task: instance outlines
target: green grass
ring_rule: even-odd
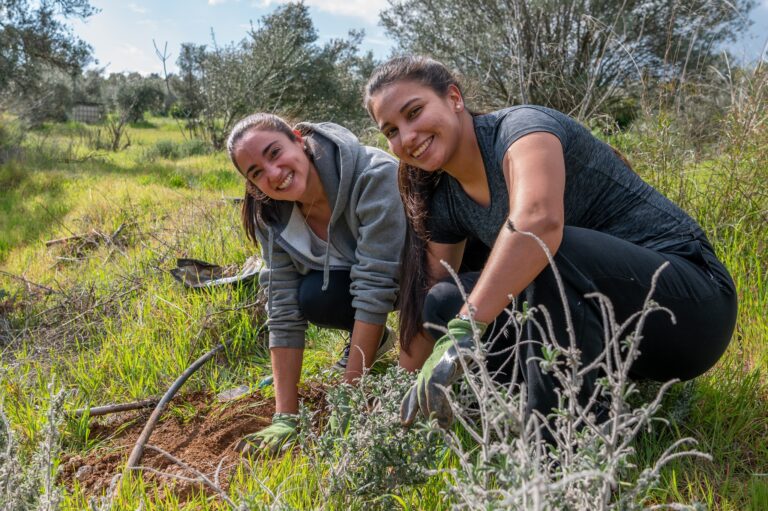
[[[241,262],[255,251],[241,231],[238,207],[225,199],[242,195],[242,183],[224,153],[205,154],[183,138],[174,120],[153,118],[128,130],[132,146],[116,154],[88,147],[89,134],[98,128],[71,123],[47,125],[31,134],[21,159],[0,165],[0,269],[19,278],[0,274],[0,303],[8,306],[0,315],[0,392],[7,415],[25,446],[31,449],[40,438],[50,378],[69,392],[66,409],[157,396],[197,357],[226,338],[235,340],[226,356],[202,368],[185,386],[183,392],[206,390],[215,392],[243,384],[253,385],[270,371],[264,338],[256,335],[264,319],[253,306],[254,289],[249,286],[194,292],[183,289],[167,273],[179,256],[221,263]],[[675,134],[673,119],[654,119],[612,140],[635,164],[637,171],[699,219],[735,278],[741,301],[737,331],[722,362],[692,385],[689,406],[677,389],[667,398],[666,413],[682,406],[681,419],[644,435],[636,444],[639,465],[653,461],[674,438],[691,435],[714,461],[679,460],[666,468],[658,488],[649,497],[652,502],[703,502],[707,508],[724,510],[765,509],[768,505],[768,270],[767,249],[768,127],[740,133],[724,119],[719,143],[695,158],[682,137]],[[272,460],[262,459],[239,467],[228,493],[235,499],[246,494],[256,508],[275,504],[275,495],[291,508],[438,509],[446,507],[445,484],[438,475],[424,485],[400,488],[391,495],[322,501],[322,468],[302,453]],[[173,509],[179,506],[174,494],[161,494],[138,478],[123,482],[114,509]],[[302,377],[320,379],[344,341],[336,334],[311,328]],[[71,421],[64,425],[64,451],[74,455],[96,446],[86,421]],[[124,226],[114,244],[44,246],[45,240],[97,231],[109,235]],[[88,501],[78,489],[67,495],[61,509],[84,510]],[[220,501],[193,496],[184,509],[225,509]]]

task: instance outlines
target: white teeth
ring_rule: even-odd
[[[295,173],[291,172],[286,177],[276,188],[278,190],[282,190],[289,186],[292,182],[294,174]]]
[[[427,148],[430,144],[432,140],[432,136],[426,140],[417,148],[412,152],[412,156],[415,158],[419,158]]]

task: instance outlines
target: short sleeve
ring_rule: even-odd
[[[567,147],[567,132],[563,125],[552,115],[538,108],[526,106],[512,108],[498,118],[495,132],[494,151],[498,162],[503,161],[504,156],[511,145],[523,136],[536,132],[546,132],[557,136],[565,151]]]

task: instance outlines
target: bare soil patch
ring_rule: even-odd
[[[221,460],[225,458],[219,475],[222,488],[226,490],[229,485],[229,477],[235,470],[242,458],[235,448],[244,435],[255,432],[270,424],[274,409],[274,400],[265,398],[257,392],[230,402],[220,403],[214,394],[200,393],[177,397],[151,435],[148,444],[163,449],[204,474],[212,480]],[[91,426],[91,438],[103,439],[102,445],[84,455],[68,455],[62,461],[61,482],[71,491],[77,481],[88,496],[99,496],[106,492],[114,476],[122,471],[129,455],[151,412],[150,409],[142,412],[128,412],[93,419]],[[200,484],[144,472],[144,481],[156,483],[161,493],[172,490],[182,501],[201,491],[212,492]],[[167,473],[188,477],[196,477],[158,453],[146,449],[140,465]],[[324,394],[320,388],[301,389],[302,398],[313,409],[321,408]]]

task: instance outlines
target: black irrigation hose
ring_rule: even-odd
[[[187,368],[177,379],[163,396],[157,404],[135,445],[128,459],[125,470],[127,471],[132,469],[139,465],[144,452],[144,448],[157,422],[169,403],[176,393],[189,377],[217,353],[232,344],[233,340],[229,340],[219,345],[200,357]]]

